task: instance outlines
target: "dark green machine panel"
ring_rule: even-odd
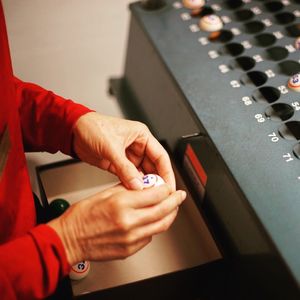
[[[202,207],[213,213],[207,216],[209,222],[218,224],[233,249],[227,256],[244,258],[259,278],[260,283],[252,282],[254,288],[264,289],[264,275],[266,279],[265,289],[274,290],[278,298],[287,299],[299,299],[300,263],[300,94],[286,87],[289,78],[300,71],[300,50],[296,49],[295,40],[300,34],[300,1],[238,1],[207,1],[203,14],[214,13],[222,18],[224,26],[219,36],[212,38],[209,33],[200,30],[198,24],[201,15],[191,16],[190,11],[182,6],[181,2],[169,0],[159,10],[147,10],[139,3],[131,4],[131,21],[124,77],[118,84],[118,97],[126,111],[135,111],[137,118],[146,121],[157,137],[165,141],[178,160],[182,160],[185,147],[190,144],[207,172],[209,183]],[[220,237],[219,243],[222,249],[223,241]]]

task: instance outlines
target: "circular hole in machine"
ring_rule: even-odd
[[[282,73],[288,76],[293,76],[295,74],[300,73],[300,63],[296,62],[298,61],[287,60],[286,61],[280,62],[278,65],[281,73]]]
[[[214,35],[209,35],[209,37],[208,37],[211,42],[218,42],[225,43],[231,41],[233,38],[233,33],[231,31],[227,30],[221,30],[218,35],[212,34]]]
[[[242,10],[235,11],[235,18],[239,21],[246,21],[251,19],[254,15],[254,13],[250,10],[246,9],[242,9]]]
[[[293,148],[293,152],[295,156],[299,159],[300,159],[300,143],[296,144]]]
[[[266,108],[265,113],[266,116],[270,119],[274,121],[285,121],[289,119],[294,115],[294,111],[293,107],[287,104],[283,103],[276,103]]]
[[[289,53],[287,49],[283,47],[277,46],[276,47],[268,48],[266,51],[267,57],[272,60],[277,61],[284,59],[289,55]]]
[[[295,15],[289,12],[281,12],[283,13],[276,14],[275,17],[278,23],[283,24],[287,24],[293,22],[295,19],[296,18]]]
[[[236,65],[245,71],[247,71],[253,68],[255,65],[256,64],[254,59],[251,57],[245,56],[241,56],[235,59]]]
[[[282,137],[288,140],[299,140],[300,138],[300,121],[288,121],[280,126],[278,130],[278,131]]]
[[[229,43],[224,46],[225,53],[228,53],[233,56],[237,56],[243,53],[244,49],[244,48],[241,44],[237,43]]]
[[[243,1],[239,0],[228,0],[224,2],[226,3],[225,4],[227,8],[232,9],[236,9],[242,7],[244,5]]]
[[[262,87],[254,91],[253,95],[252,93],[252,97],[255,101],[259,102],[263,102],[272,103],[276,101],[280,98],[280,91],[276,88],[269,86],[265,86],[267,87]]]
[[[252,21],[244,24],[245,32],[248,33],[253,34],[258,33],[264,30],[265,28],[265,24],[259,21]]]
[[[191,16],[196,18],[200,18],[206,15],[210,15],[215,13],[215,12],[212,8],[208,6],[204,6],[203,8],[192,10],[190,14]]]
[[[294,24],[286,27],[286,30],[288,34],[292,37],[296,37],[300,36],[300,23],[296,23],[298,24]]]
[[[276,12],[282,10],[284,6],[282,2],[278,1],[271,1],[264,4],[264,5],[266,9],[270,12]]]
[[[267,47],[272,45],[276,42],[276,38],[273,34],[267,33],[263,33],[258,35],[257,35],[254,37],[256,45],[263,47]]]
[[[252,83],[256,86],[260,86],[266,83],[268,79],[267,75],[264,73],[260,71],[251,71],[241,76],[241,82],[245,84]]]

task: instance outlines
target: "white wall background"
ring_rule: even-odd
[[[118,116],[122,115],[115,99],[107,96],[108,78],[112,76],[121,76],[125,54],[129,19],[128,0],[91,0],[85,1],[79,0],[2,0],[5,13],[9,38],[11,53],[15,75],[24,80],[36,83],[64,97],[72,99],[102,113]],[[45,153],[27,154],[27,158],[33,187],[36,192],[34,168],[38,165],[67,158],[60,153],[53,155]]]

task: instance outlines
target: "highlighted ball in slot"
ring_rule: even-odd
[[[300,73],[298,73],[294,75],[289,79],[288,83],[288,87],[292,90],[298,92],[300,92]]]
[[[205,0],[183,0],[183,4],[186,8],[191,9],[197,9],[202,8],[205,4]]]
[[[222,21],[219,16],[215,15],[211,14],[213,15],[207,15],[201,18],[199,22],[199,26],[201,30],[208,32],[213,32],[218,31],[222,29],[223,25]]]

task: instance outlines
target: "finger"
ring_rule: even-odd
[[[174,209],[172,212],[163,218],[153,223],[150,223],[144,226],[135,229],[135,233],[136,237],[143,236],[151,236],[167,231],[170,227],[174,221],[178,213],[178,209]]]
[[[147,128],[147,131],[142,133],[141,135],[137,137],[135,141],[129,146],[130,150],[134,152],[137,156],[143,157],[145,152],[145,151],[149,136],[149,132]]]
[[[140,209],[135,212],[138,214],[137,221],[137,226],[139,226],[155,222],[161,219],[162,219],[168,215],[178,207],[182,204],[186,197],[186,193],[183,191],[176,191],[167,198],[157,204],[150,207]]]
[[[116,171],[115,167],[109,160],[105,159],[100,159],[99,161],[98,159],[94,165],[104,170],[106,170],[115,175],[116,175]]]
[[[126,151],[126,155],[129,160],[137,167],[139,167],[140,166],[143,159],[143,156],[140,156],[134,153],[132,150],[128,149]]]
[[[140,174],[138,170],[132,162],[128,160],[125,154],[120,154],[116,151],[114,151],[115,155],[112,159],[112,162],[115,168],[116,172],[116,174],[125,186],[129,189],[138,190],[142,190],[143,188],[143,182]]]
[[[130,254],[126,256],[129,256],[134,254],[143,248],[151,242],[152,238],[152,236],[147,236],[147,237],[139,240],[135,243],[127,247],[127,253],[125,254]]]
[[[111,196],[116,194],[117,193],[127,191],[123,184],[119,183],[98,193],[99,194],[95,194],[96,197],[101,197],[101,199],[107,198]]]
[[[149,138],[147,146],[145,152],[146,155],[155,166],[158,172],[158,176],[159,174],[165,181],[171,185],[173,191],[175,191],[176,187],[175,177],[174,174],[168,153],[166,151],[158,141],[151,135]]]
[[[158,171],[157,171],[155,166],[151,160],[147,157],[145,157],[142,163],[142,167],[146,175],[147,174],[158,174]]]
[[[102,169],[104,170],[108,170],[111,165],[111,162],[109,160],[105,159],[100,159],[98,162],[97,166]]]
[[[82,201],[88,200],[89,201],[95,201],[99,200],[103,201],[104,200],[112,195],[114,195],[117,193],[127,191],[129,191],[120,183],[113,186],[95,194],[84,199]]]
[[[104,245],[106,252],[110,252],[110,253],[114,259],[126,258],[132,255],[144,247],[151,242],[152,238],[152,236],[142,236],[139,239],[132,241],[129,242],[128,239],[121,238],[119,242],[115,241],[114,243]]]
[[[171,189],[169,185],[165,184],[160,186],[142,190],[143,191],[135,191],[131,193],[131,207],[136,208],[143,208],[158,204],[169,196],[171,192]]]
[[[143,237],[133,243],[129,244],[125,243],[120,239],[120,242],[116,244],[108,240],[108,242],[104,244],[103,244],[101,240],[100,246],[95,247],[93,250],[89,251],[89,256],[88,254],[87,259],[91,260],[104,261],[116,259],[123,259],[131,255],[132,255],[144,247],[151,242],[152,238],[152,236],[146,236],[148,237],[143,236]]]

